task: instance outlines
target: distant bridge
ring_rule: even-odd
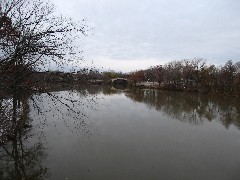
[[[128,80],[124,78],[115,78],[110,80],[113,82],[111,83],[116,84],[121,84],[125,85],[128,84]]]

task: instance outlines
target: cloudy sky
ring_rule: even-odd
[[[53,0],[53,2],[61,13],[65,16],[71,17],[76,20],[80,20],[86,18],[89,26],[93,28],[87,37],[84,37],[79,44],[84,53],[85,58],[88,62],[92,62],[97,67],[102,67],[105,69],[111,69],[125,72],[147,68],[153,65],[163,64],[170,61],[198,57],[206,59],[208,63],[215,64],[224,64],[227,60],[240,61],[240,0],[66,0]]]

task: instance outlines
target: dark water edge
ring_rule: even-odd
[[[83,115],[77,116],[61,103],[50,100],[46,94],[39,95],[39,105],[44,113],[39,113],[34,107],[30,99],[24,115],[27,125],[15,131],[10,141],[0,146],[0,179],[122,179],[240,179],[239,167],[240,163],[239,151],[240,147],[240,113],[239,98],[196,94],[192,93],[159,91],[152,89],[120,89],[104,86],[90,86],[70,90],[56,91],[55,95],[69,99],[81,101],[77,108]]]

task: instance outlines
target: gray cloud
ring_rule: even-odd
[[[240,20],[240,1],[232,0],[171,0],[98,0],[70,0],[66,1],[62,0],[54,0],[59,10],[64,14],[79,20],[83,18],[87,18],[89,23],[94,29],[92,30],[93,36],[88,36],[80,45],[86,50],[87,56],[92,59],[111,59],[113,63],[129,60],[147,61],[147,59],[155,59],[156,63],[162,64],[166,59],[170,60],[186,58],[202,57],[207,59],[211,63],[221,64],[230,59],[235,61],[240,60]],[[152,64],[146,64],[147,67]]]

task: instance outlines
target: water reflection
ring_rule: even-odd
[[[0,179],[14,179],[19,180],[26,179],[33,180],[38,179],[40,180],[49,177],[48,169],[42,164],[47,155],[46,155],[43,141],[44,139],[44,134],[39,131],[35,132],[34,133],[34,129],[39,129],[39,125],[33,127],[32,120],[29,116],[29,106],[28,99],[26,98],[17,106],[7,106],[6,102],[5,104],[5,119],[0,119],[7,121],[8,125],[7,127],[2,120],[1,122],[1,126],[4,130],[3,133],[8,137],[1,136],[5,138],[5,139],[1,141],[0,152]]]
[[[90,96],[96,98],[96,101],[93,103],[97,104],[97,94],[112,95],[116,94],[123,93],[129,98],[137,102],[142,102],[146,104],[148,108],[154,108],[158,111],[164,112],[164,114],[172,118],[180,120],[187,123],[196,124],[201,124],[205,121],[219,121],[224,127],[229,128],[230,124],[240,128],[240,103],[239,98],[233,97],[222,96],[214,95],[207,95],[191,93],[178,92],[164,91],[160,91],[152,89],[126,89],[126,87],[120,86],[84,86],[86,87],[76,88],[80,96],[84,95],[84,97]]]
[[[23,130],[16,130],[12,140],[5,144],[0,147],[0,179],[14,179],[18,180],[23,179],[45,179],[48,175],[48,169],[44,167],[41,163],[46,156],[45,149],[42,142],[40,141],[33,144],[28,140],[32,138],[33,134],[31,134],[31,129]]]
[[[127,88],[127,84],[113,84],[113,88],[117,90],[126,90]]]
[[[158,111],[160,111],[172,118],[193,124],[201,124],[205,120],[211,121],[214,120],[221,122],[228,129],[230,125],[234,125],[240,128],[240,102],[238,98],[231,97],[217,96],[205,95],[189,93],[160,91],[148,89],[143,90],[135,89],[127,91],[126,96],[135,101],[144,103],[150,108],[154,108]]]
[[[49,177],[49,169],[41,162],[46,162],[47,155],[45,145],[45,130],[49,128],[48,126],[59,124],[59,122],[63,122],[65,129],[74,134],[78,135],[82,133],[87,136],[91,135],[90,126],[90,121],[87,121],[87,113],[83,110],[85,108],[94,112],[94,106],[97,102],[97,96],[102,90],[102,88],[76,88],[74,89],[61,91],[51,92],[51,94],[44,93],[42,94],[34,94],[22,96],[24,98],[6,98],[0,100],[0,179],[14,179],[18,180],[23,179],[45,179]]]
[[[231,124],[239,127],[239,102],[237,98],[218,96],[209,96],[197,94],[133,89],[124,91],[115,89],[110,86],[91,86],[87,87],[76,87],[72,89],[52,93],[59,101],[52,99],[46,94],[34,95],[31,102],[28,96],[19,103],[15,110],[11,105],[6,108],[6,103],[13,104],[10,100],[4,102],[0,113],[6,116],[6,127],[14,127],[11,133],[7,133],[8,141],[4,142],[0,148],[0,179],[117,179],[166,179],[239,179],[237,168],[240,161],[237,152],[240,146],[239,139],[239,131],[233,127],[228,130],[219,127],[217,123],[206,123],[202,126],[193,126],[173,120],[173,118],[193,124],[201,124],[208,121],[220,121],[227,129]],[[76,116],[71,112],[81,112],[81,116]],[[33,109],[34,101],[38,109]],[[70,112],[68,107],[73,108]],[[42,113],[38,114],[40,108]],[[37,99],[41,100],[36,104]],[[140,102],[145,104],[136,103]]]
[[[164,112],[164,114],[172,118],[180,120],[187,123],[196,124],[201,124],[205,121],[219,121],[224,127],[229,128],[230,124],[240,128],[240,103],[239,98],[233,97],[213,95],[207,95],[191,93],[178,92],[164,91],[160,91],[152,89],[126,89],[126,87],[120,86],[85,86],[87,87],[78,88],[77,91],[82,95],[88,95],[92,96],[100,94],[107,95],[119,94],[124,92],[125,96],[137,102],[142,102],[146,104],[148,108],[154,108],[158,111]]]

